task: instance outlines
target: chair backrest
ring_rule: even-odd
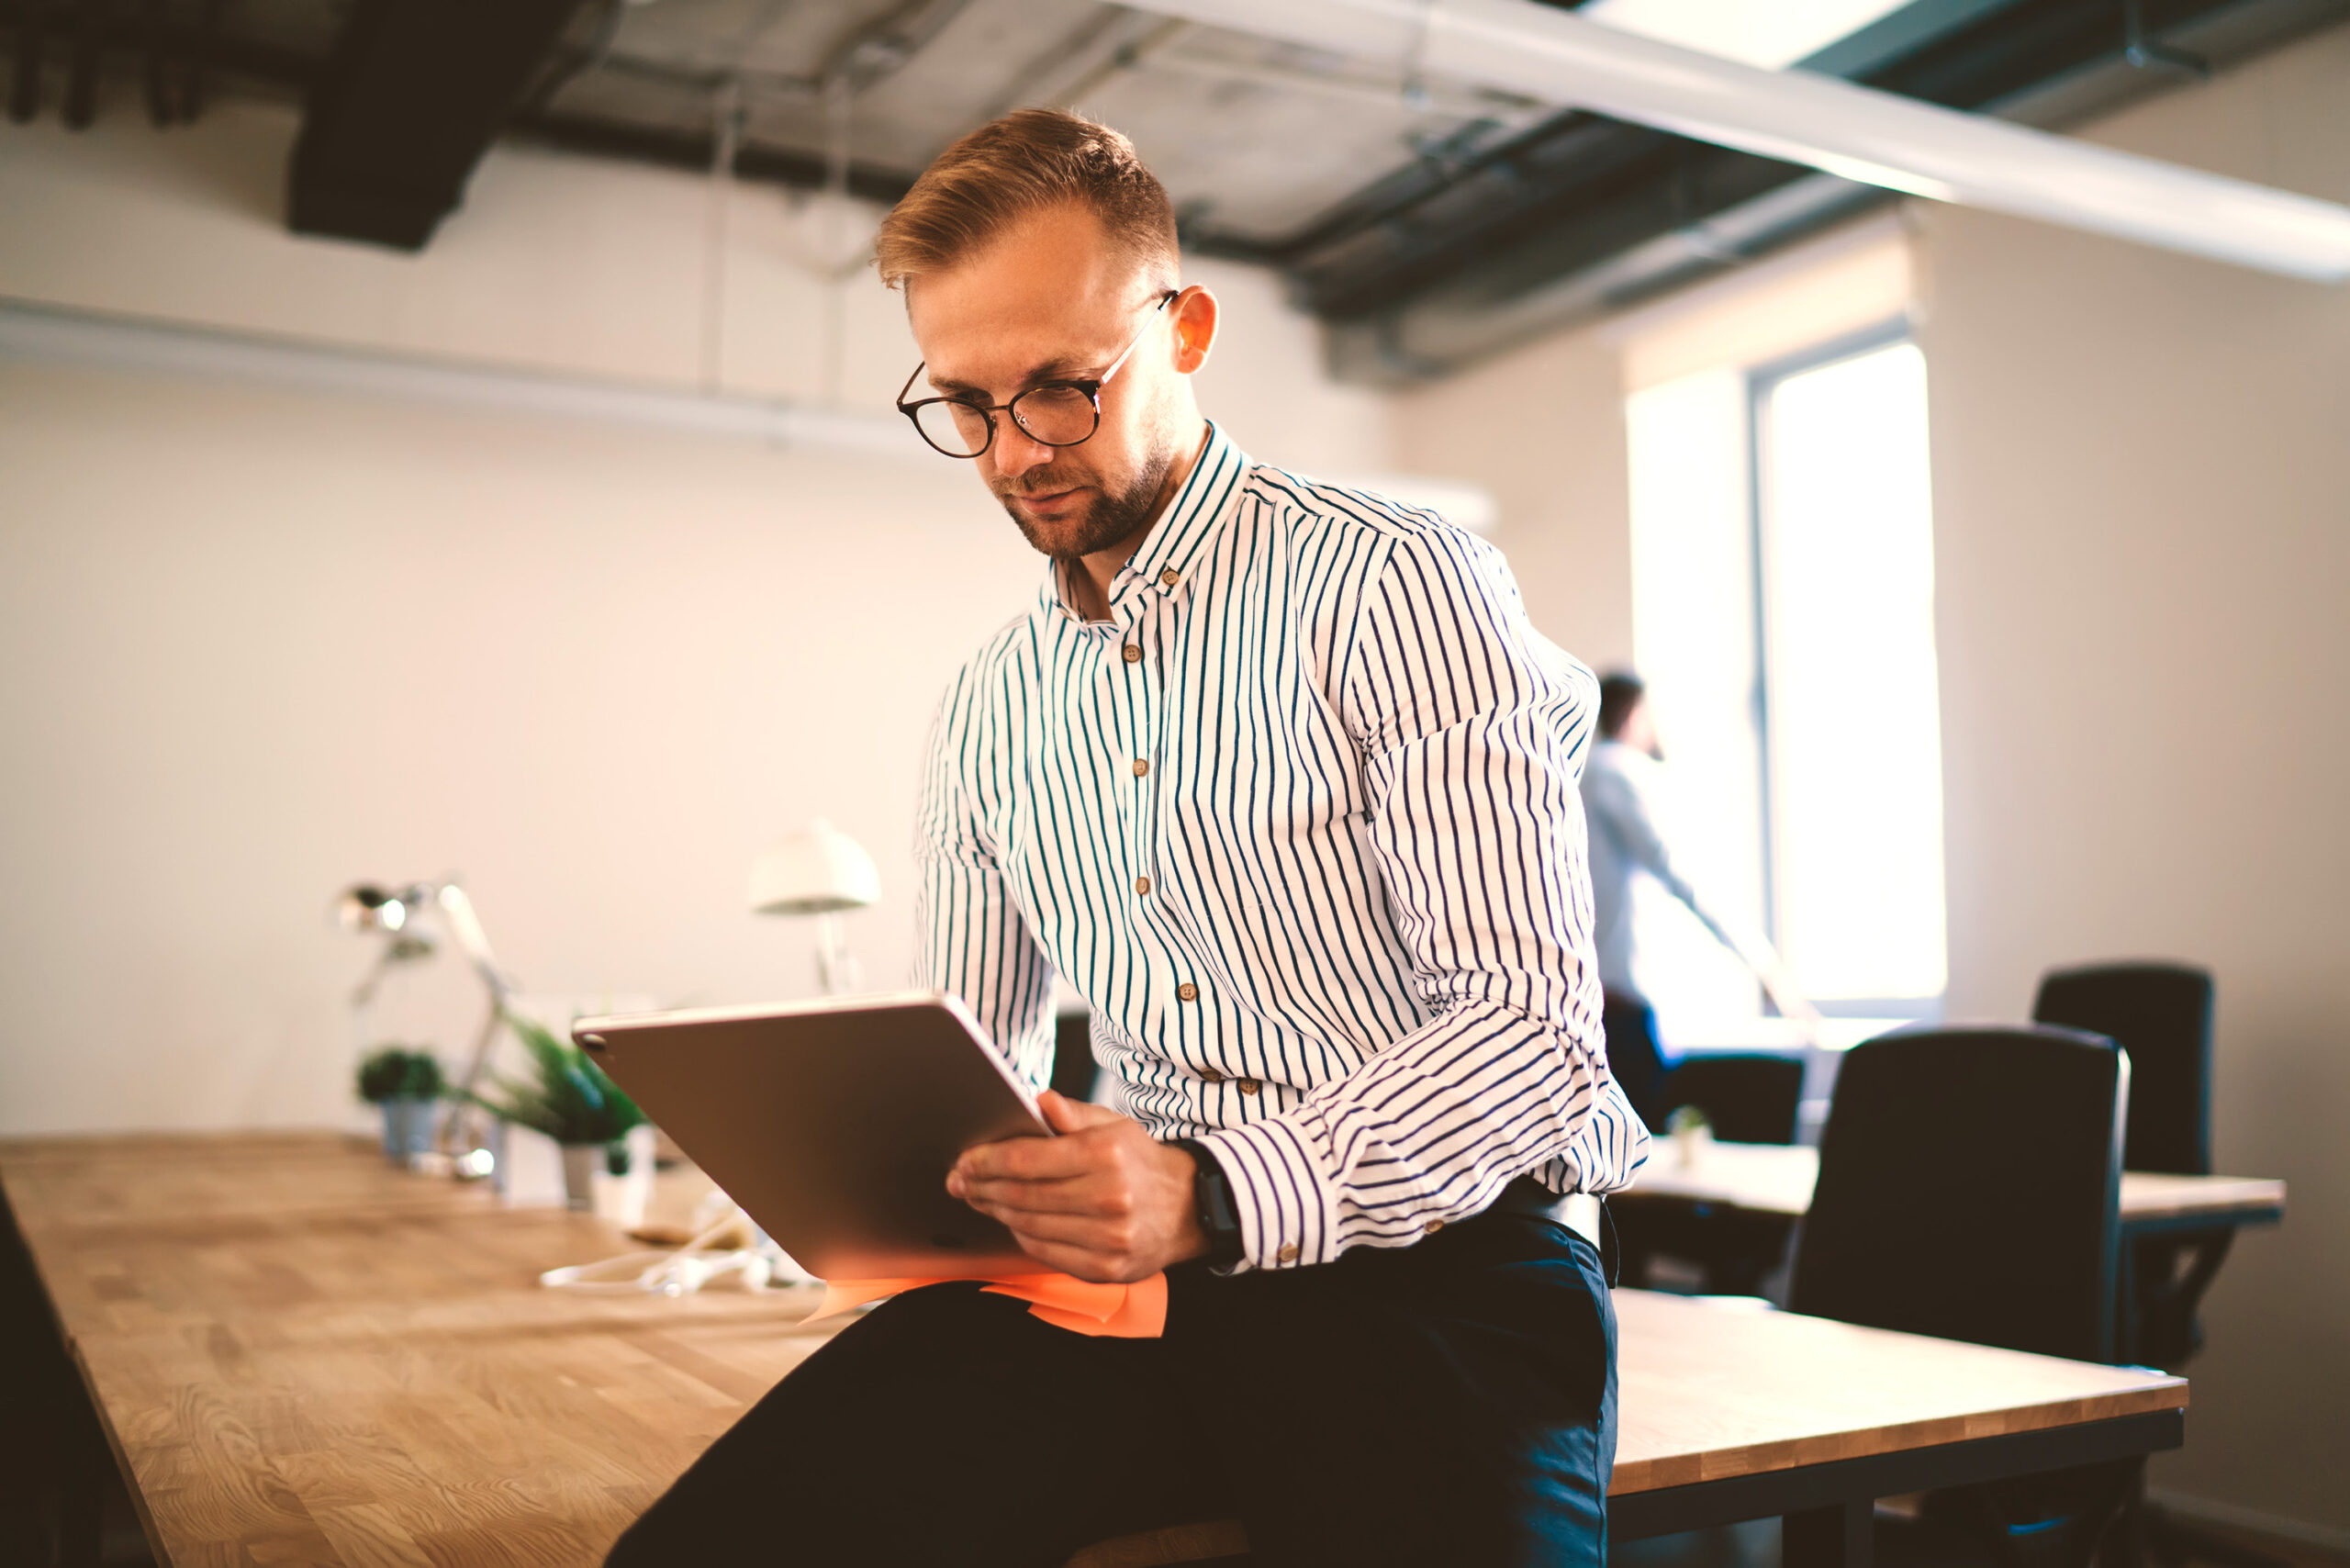
[[[2032,1009],[2033,1021],[2105,1035],[2127,1051],[2132,1065],[2126,1169],[2205,1175],[2211,1170],[2210,1116],[2214,985],[2204,969],[2166,963],[2130,962],[2053,970],[2042,978]]]
[[[1661,1100],[1668,1111],[1691,1104],[1704,1111],[1716,1137],[1735,1142],[1788,1144],[1795,1140],[1805,1069],[1800,1058],[1763,1054],[1695,1056],[1682,1062],[1666,1079]]]
[[[2113,1344],[2119,1186],[2130,1063],[2109,1039],[2048,1026],[1905,1030],[1853,1047],[1841,1065],[1821,1147],[1818,1186],[1800,1234],[1790,1305],[1795,1311],[1878,1327],[2084,1360],[2109,1360]]]

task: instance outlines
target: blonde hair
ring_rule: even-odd
[[[942,152],[881,223],[876,241],[876,263],[884,285],[896,289],[919,274],[947,269],[997,238],[1014,222],[1041,210],[1073,202],[1094,213],[1107,240],[1171,287],[1180,268],[1174,210],[1164,188],[1140,160],[1128,138],[1096,122],[1057,109],[1017,110],[972,131]]]

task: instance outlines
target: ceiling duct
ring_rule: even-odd
[[[2122,152],[1800,71],[1772,72],[1627,33],[1530,0],[1138,0],[1143,9],[1399,66],[1406,82],[1429,74],[1510,90],[1771,158],[1808,165],[1846,181],[2028,217],[2300,278],[2334,283],[2350,277],[2350,207]]]

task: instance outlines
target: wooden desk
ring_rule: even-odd
[[[720,1431],[823,1338],[797,1326],[805,1294],[587,1298],[538,1289],[538,1271],[622,1249],[619,1237],[587,1216],[498,1210],[487,1193],[390,1170],[364,1143],[326,1137],[223,1137],[0,1143],[0,1179],[161,1563],[588,1564]],[[2177,1446],[2188,1392],[2183,1381],[1642,1293],[1618,1292],[1622,1429],[1611,1493],[1613,1529],[1627,1539],[1747,1518],[1788,1515],[1790,1561],[1852,1568],[1864,1562],[1871,1498]]]
[[[1672,1199],[1796,1219],[1807,1212],[1818,1176],[1818,1150],[1799,1146],[1718,1143],[1704,1148],[1695,1167],[1683,1167],[1673,1140],[1661,1137],[1631,1189],[1610,1202]],[[2124,1171],[2120,1189],[2121,1223],[2125,1235],[2151,1234],[2163,1229],[2274,1223],[2281,1218],[2286,1193],[2282,1181],[2229,1176],[2188,1176]]]

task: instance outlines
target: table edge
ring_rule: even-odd
[[[1608,1487],[1609,1496],[1635,1495],[1684,1485],[1805,1468],[1818,1464],[1933,1448],[1986,1438],[2091,1424],[2116,1418],[2188,1407],[2188,1381],[2166,1377],[2140,1387],[2045,1403],[1965,1413],[1853,1433],[1824,1433],[1817,1437],[1712,1450],[1703,1455],[1666,1456],[1617,1464]],[[1832,1454],[1805,1453],[1814,1444],[1844,1443]]]

